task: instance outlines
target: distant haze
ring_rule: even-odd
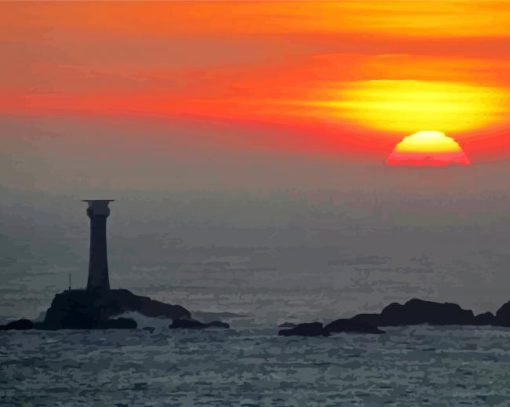
[[[502,161],[463,168],[433,169],[392,168],[333,156],[224,151],[212,148],[193,151],[182,147],[159,151],[144,151],[142,142],[136,155],[121,142],[114,156],[108,153],[112,139],[122,136],[104,132],[104,153],[88,148],[83,138],[72,157],[64,152],[74,144],[54,127],[32,143],[30,137],[41,130],[28,130],[29,122],[8,121],[11,130],[19,133],[18,143],[2,141],[6,159],[1,159],[0,268],[3,283],[0,289],[0,314],[4,319],[22,315],[33,317],[46,308],[55,292],[66,289],[69,271],[75,287],[85,286],[88,249],[88,221],[82,199],[115,198],[109,223],[111,286],[129,288],[140,293],[202,311],[228,311],[246,313],[258,320],[276,322],[288,319],[327,319],[364,310],[375,311],[389,302],[414,297],[458,302],[477,311],[494,310],[510,298],[510,253],[508,249],[510,193],[504,186],[509,173],[508,163]],[[94,138],[101,134],[100,127],[88,129]]]

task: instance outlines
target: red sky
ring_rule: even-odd
[[[0,4],[1,63],[0,70],[0,111],[2,115],[114,116],[124,118],[152,115],[168,119],[169,125],[198,117],[225,123],[249,131],[221,141],[226,148],[335,153],[354,153],[374,157],[381,161],[396,143],[410,133],[421,130],[445,131],[458,140],[474,161],[508,155],[510,151],[508,99],[510,88],[510,2],[506,0],[383,1],[366,0],[334,2],[247,2],[98,2],[17,2]],[[394,96],[406,102],[411,97],[420,108],[409,111],[373,111],[367,100],[382,98],[386,105]],[[445,100],[455,110],[438,120],[437,100]],[[423,95],[415,90],[431,85],[436,93]],[[384,93],[373,92],[370,84],[384,84]],[[249,140],[251,132],[268,135]],[[423,128],[430,120],[438,128]],[[147,143],[161,142],[147,135]],[[393,92],[404,87],[404,94]],[[406,116],[406,123],[396,123]]]

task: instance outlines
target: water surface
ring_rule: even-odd
[[[0,332],[0,404],[8,406],[25,405],[52,406],[347,406],[507,406],[510,399],[510,330],[502,328],[457,327],[445,328],[420,326],[404,328],[390,328],[385,335],[352,335],[342,334],[327,338],[277,337],[276,330],[263,328],[205,331],[175,331],[159,328],[153,333],[145,331],[56,331]]]

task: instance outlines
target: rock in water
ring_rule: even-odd
[[[167,304],[144,297],[138,296],[125,289],[98,291],[82,290],[72,290],[57,294],[54,298],[41,327],[47,329],[91,329],[98,328],[101,323],[104,327],[111,323],[111,318],[126,312],[136,312],[149,317],[162,317],[171,319],[184,318],[190,318],[190,312],[181,306]]]
[[[403,305],[396,303],[391,304],[384,308],[381,314],[382,322],[378,325],[409,325],[422,324],[426,323],[432,325],[461,325],[474,324],[474,315],[472,311],[462,309],[459,305],[452,303],[440,303],[416,299],[412,299]]]
[[[363,323],[375,326],[402,326],[422,324],[439,325],[477,325],[473,312],[470,310],[464,310],[459,305],[452,303],[441,303],[416,299],[412,299],[403,304],[393,303],[384,308],[380,314],[360,314],[355,316],[351,320],[359,323]]]
[[[381,319],[381,314],[371,313],[366,313],[364,314],[359,314],[351,318],[350,320],[356,323],[364,324],[374,326],[379,326],[381,323],[382,317]]]
[[[351,333],[374,334],[381,334],[385,332],[375,326],[368,324],[355,321],[351,319],[339,319],[332,322],[325,326],[325,330],[330,333]]]
[[[510,301],[500,307],[496,313],[496,324],[501,326],[510,327]]]
[[[490,312],[486,312],[475,316],[474,321],[475,321],[475,325],[496,325],[496,317]]]
[[[329,336],[329,332],[323,328],[323,324],[318,322],[314,322],[310,323],[304,323],[298,324],[294,327],[289,329],[280,330],[278,333],[279,336],[305,336],[309,337],[320,336]]]
[[[125,318],[117,318],[115,319],[111,319],[103,321],[100,321],[97,326],[98,329],[136,329],[137,327],[137,323],[133,319]]]
[[[5,325],[0,325],[0,330],[30,330],[34,328],[34,326],[33,322],[27,319],[19,319],[21,320],[14,321],[9,323]]]

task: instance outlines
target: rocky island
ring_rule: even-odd
[[[328,336],[333,333],[349,333],[378,334],[385,333],[378,327],[405,326],[424,324],[442,326],[447,325],[478,326],[489,326],[510,327],[510,301],[499,308],[495,315],[489,312],[476,315],[470,310],[466,310],[454,303],[442,303],[417,299],[412,299],[403,304],[397,303],[388,304],[380,313],[359,314],[349,319],[338,319],[324,326],[320,323],[304,323],[279,331],[279,336]]]
[[[228,328],[228,324],[218,321],[206,324],[191,319],[191,312],[179,305],[167,304],[147,297],[139,296],[126,289],[110,289],[107,255],[106,225],[110,211],[109,204],[113,200],[85,200],[88,204],[87,214],[90,219],[90,244],[88,281],[86,289],[70,290],[56,294],[42,322],[35,322],[25,319],[11,322],[5,325],[0,325],[0,330],[18,330],[41,329],[49,330],[66,329],[133,329],[138,327],[134,319],[118,317],[129,312],[135,312],[147,317],[163,318],[181,322],[173,323],[171,328],[212,327]]]
[[[137,312],[145,316],[173,319],[184,318],[191,318],[191,313],[182,306],[167,304],[146,297],[138,296],[125,289],[102,291],[72,290],[57,294],[46,314],[45,321],[37,326],[43,329],[82,329],[131,327],[129,324],[124,325],[112,321],[119,321],[111,318],[129,312]]]
[[[125,289],[102,291],[72,290],[57,294],[54,298],[50,307],[46,313],[45,319],[41,322],[33,322],[27,319],[22,319],[0,326],[0,330],[27,330],[36,329],[47,330],[70,329],[134,329],[138,327],[136,321],[130,318],[119,317],[120,315],[131,312],[136,312],[146,317],[168,319],[172,320],[169,329],[196,329],[215,328],[230,329],[229,324],[219,321],[205,323],[192,318],[191,312],[182,306],[168,304],[146,297],[138,296]],[[152,332],[154,328],[147,329]]]

